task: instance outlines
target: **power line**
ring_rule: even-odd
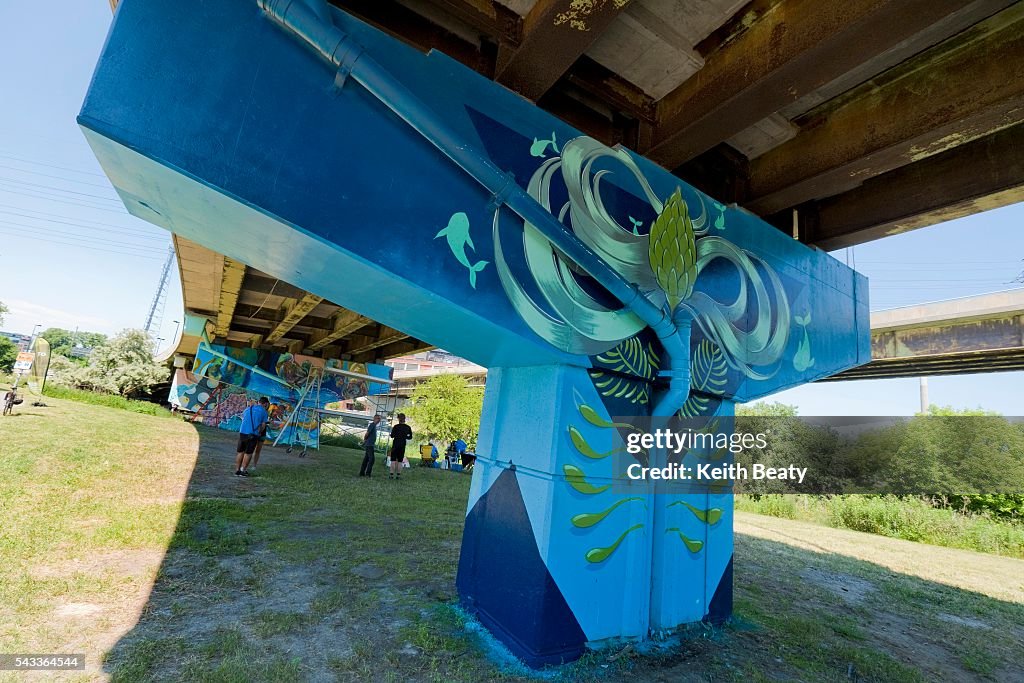
[[[104,178],[107,178],[103,173],[99,173],[92,171],[79,170],[71,167],[57,165],[5,154],[0,154],[0,158],[47,167],[87,175]]]
[[[100,196],[95,194],[79,192],[55,186],[36,183],[0,176],[0,181],[7,183],[13,183],[47,190],[60,192],[112,202],[119,202],[120,200],[116,198]]]
[[[6,227],[19,229],[19,234],[34,238],[42,238],[48,236],[55,236],[62,239],[77,240],[87,243],[92,243],[96,242],[113,246],[136,249],[141,251],[160,252],[164,250],[148,245],[101,237],[96,237],[57,230],[52,230],[37,232],[37,228],[7,221],[0,220],[0,224]]]
[[[140,239],[153,240],[158,240],[162,243],[166,240],[161,236],[144,234],[127,226],[114,226],[106,224],[99,224],[104,227],[85,225],[80,223],[60,220],[54,218],[38,217],[0,209],[0,214],[15,216],[48,223],[55,223],[85,229],[133,237]]]
[[[63,176],[45,173],[28,169],[20,168],[3,164],[0,164],[0,168],[16,171],[20,173],[26,173],[43,177],[61,180],[86,186],[104,189],[111,189],[110,183],[104,184],[92,183]]]
[[[40,241],[63,246],[70,246],[79,249],[87,249],[95,251],[134,257],[140,259],[160,261],[162,257],[154,255],[146,255],[138,253],[127,252],[84,244],[69,243],[58,240],[37,237],[30,240],[34,242]],[[0,227],[0,234],[5,234],[17,237],[25,237],[23,233],[14,232],[10,232],[5,228]]]
[[[7,189],[3,187],[1,179],[0,181],[0,193],[7,193],[19,198],[28,198],[35,199],[46,202],[55,202],[81,208],[85,208],[93,210],[103,211],[120,215],[129,215],[123,204],[116,204],[118,208],[99,206],[88,203],[88,200],[77,200],[73,198],[60,197],[38,190],[32,190],[19,188],[13,189]]]

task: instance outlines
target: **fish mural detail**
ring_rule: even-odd
[[[477,274],[487,266],[490,261],[482,260],[471,265],[467,252],[467,247],[475,252],[476,250],[470,235],[470,227],[468,216],[463,212],[459,212],[452,215],[446,227],[437,233],[435,239],[446,237],[449,248],[458,262],[469,270],[469,279],[471,287],[476,288]]]
[[[794,322],[801,327],[803,333],[796,352],[793,358],[793,366],[796,371],[802,372],[814,366],[815,360],[811,355],[810,340],[807,328],[811,320],[811,315],[809,311],[805,316],[794,316]]]
[[[550,140],[534,138],[532,145],[531,143],[530,152],[531,156],[542,158],[546,156],[548,147],[556,154],[561,153],[557,145],[555,132],[552,132]]]

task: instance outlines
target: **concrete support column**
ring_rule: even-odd
[[[713,595],[728,582],[729,601],[719,600],[717,619],[726,617],[731,603],[731,498],[724,493],[654,494],[649,482],[629,482],[624,473],[621,436],[586,370],[574,365],[490,369],[457,583],[461,603],[518,656],[532,666],[575,659],[587,644],[594,646],[641,638],[708,617]]]

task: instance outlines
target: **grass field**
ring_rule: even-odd
[[[804,520],[831,527],[848,529],[946,547],[966,549],[1024,559],[1024,523],[997,520],[983,514],[963,514],[947,509],[938,509],[917,498],[857,494],[831,497],[806,495],[766,495],[759,498],[743,495],[736,497],[736,509],[782,518]]]
[[[19,406],[17,415],[0,421],[0,652],[85,652],[89,670],[64,676],[69,680],[310,681],[454,681],[527,680],[527,671],[493,663],[455,605],[454,583],[469,477],[440,471],[414,469],[396,483],[378,475],[370,481],[356,477],[360,453],[330,447],[305,459],[267,448],[254,478],[232,477],[233,435],[169,419],[46,397],[47,407]],[[680,643],[643,656],[632,650],[594,653],[548,675],[561,681],[790,680],[1024,680],[1024,562],[743,514],[737,519],[736,620],[724,629],[691,628]],[[12,674],[0,672],[0,680],[24,680]]]

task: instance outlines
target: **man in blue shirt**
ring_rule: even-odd
[[[247,469],[251,458],[259,442],[260,435],[267,424],[269,417],[268,411],[269,401],[268,397],[263,397],[255,404],[247,408],[242,414],[236,458],[236,476],[250,476]]]

